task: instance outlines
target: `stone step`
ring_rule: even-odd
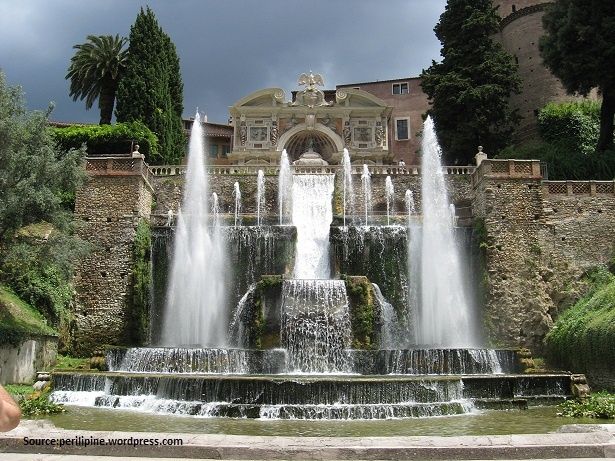
[[[248,405],[324,405],[347,404],[357,405],[448,402],[468,399],[565,398],[571,395],[571,378],[569,374],[519,375],[413,376],[299,375],[271,375],[267,376],[235,375],[198,375],[154,373],[147,374],[127,373],[71,373],[60,372],[52,374],[54,391],[78,391],[97,392],[101,395],[116,395],[129,396],[152,395],[159,399],[204,402],[229,402]]]

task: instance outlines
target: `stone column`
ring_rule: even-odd
[[[75,277],[76,299],[74,311],[75,322],[72,333],[73,343],[73,353],[84,356],[90,354],[103,344],[126,345],[130,332],[128,318],[132,303],[132,288],[133,250],[136,227],[141,219],[149,221],[153,198],[153,190],[147,165],[140,156],[127,157],[88,158],[85,165],[88,176],[87,180],[77,193],[75,205],[75,217],[83,223],[78,229],[79,236],[93,245],[91,252],[77,267]]]

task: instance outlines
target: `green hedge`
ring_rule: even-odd
[[[599,137],[600,117],[600,103],[593,101],[580,101],[582,102],[550,103],[541,110],[538,117],[540,139],[528,142],[520,146],[510,146],[498,153],[497,158],[516,159],[536,159],[545,162],[548,167],[549,180],[582,180],[595,179],[612,180],[615,176],[615,151],[596,153],[595,148]]]
[[[594,368],[603,368],[608,364],[615,364],[615,276],[605,270],[601,270],[590,276],[592,288],[589,293],[573,306],[564,312],[557,320],[553,328],[546,338],[547,358],[554,365],[579,372],[589,372]]]
[[[86,144],[88,154],[96,154],[129,153],[133,141],[140,146],[140,152],[145,155],[148,162],[159,158],[158,137],[140,121],[120,123],[113,125],[76,125],[51,129],[60,148],[67,151],[72,148],[78,148]]]
[[[538,123],[541,136],[546,142],[560,144],[585,155],[593,154],[599,137],[600,125],[600,103],[593,101],[580,101],[576,102],[554,103],[548,104],[539,112]]]

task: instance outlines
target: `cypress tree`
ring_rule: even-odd
[[[519,118],[509,107],[509,97],[520,90],[518,68],[511,55],[506,52],[501,45],[491,38],[499,31],[499,18],[490,0],[448,0],[445,10],[434,30],[442,45],[442,62],[438,63],[434,61],[430,67],[422,72],[422,87],[433,105],[429,112],[433,116],[438,135],[447,163],[466,164],[471,162],[479,144],[484,146],[486,151],[494,154],[509,144],[514,127]]]
[[[152,10],[148,6],[145,10],[141,9],[131,29],[129,40],[128,57],[125,75],[118,86],[116,116],[118,122],[127,122],[140,120],[158,136],[162,163],[178,163],[184,152],[185,139],[181,119],[183,108],[183,86],[178,58],[175,47],[168,35],[160,27]]]

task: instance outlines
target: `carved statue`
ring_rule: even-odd
[[[240,142],[242,146],[245,146],[247,139],[247,127],[245,122],[241,122],[240,131]]]
[[[291,104],[295,106],[300,105],[304,105],[312,108],[318,106],[326,106],[331,105],[324,100],[324,93],[315,86],[324,86],[324,82],[322,76],[319,74],[314,74],[311,72],[308,74],[304,73],[300,75],[298,82],[299,86],[306,85],[306,88],[302,91],[297,93],[296,100]]]
[[[383,144],[384,138],[384,129],[381,122],[377,122],[376,126],[375,135],[376,146],[380,146]]]
[[[270,140],[272,145],[275,146],[277,145],[278,135],[278,129],[277,122],[273,121],[272,124],[270,131]]]
[[[350,146],[351,142],[351,130],[349,124],[349,122],[345,122],[345,125],[343,131],[343,136],[344,142],[346,147]]]
[[[319,74],[313,74],[310,70],[310,74],[302,73],[299,78],[298,83],[300,86],[307,85],[307,89],[311,89],[315,87],[315,85],[324,86],[324,82],[322,76]]]

